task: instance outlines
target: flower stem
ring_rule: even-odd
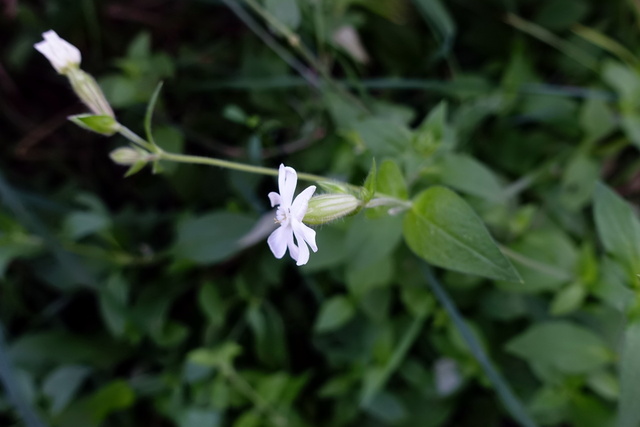
[[[150,143],[124,126],[121,126],[118,131],[123,136],[139,146],[151,152],[150,159],[170,161],[180,163],[210,165],[245,172],[273,176],[278,176],[278,169],[252,165],[210,157],[172,153],[163,150],[159,147]],[[405,208],[411,207],[411,202],[393,197],[380,193],[375,194],[376,199],[371,200],[366,207],[368,208],[380,206],[399,206]],[[313,182],[335,182],[356,192],[360,191],[362,187],[317,175],[306,173],[297,173],[298,179]]]
[[[128,128],[122,125],[121,124],[117,132],[126,138],[137,145],[153,153],[157,152],[158,148],[144,139]]]
[[[217,166],[229,169],[252,173],[274,176],[278,176],[278,169],[268,168],[266,167],[250,165],[237,162],[202,156],[178,154],[162,151],[157,154],[157,159],[177,162],[181,163],[198,164]],[[331,181],[330,179],[317,175],[305,173],[298,173],[298,178],[307,181]]]

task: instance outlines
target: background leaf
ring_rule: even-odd
[[[434,265],[459,271],[507,281],[520,281],[518,273],[500,251],[485,227],[473,211],[460,196],[443,187],[432,187],[418,195],[414,200],[413,206],[404,219],[404,237],[410,248],[419,256]]]

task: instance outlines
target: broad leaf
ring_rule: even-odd
[[[413,206],[406,216],[404,222],[404,237],[410,248],[418,255],[433,265],[470,274],[474,274],[494,279],[509,281],[521,281],[518,273],[500,251],[485,226],[469,205],[453,191],[443,187],[431,187],[419,195],[414,201]]]
[[[621,359],[620,375],[621,387],[621,393],[618,412],[618,427],[637,427],[640,423],[640,412],[638,409],[638,396],[640,396],[640,366],[637,361],[640,360],[640,321],[635,321],[627,326],[624,335],[624,341]]]
[[[351,300],[344,296],[336,296],[324,302],[322,306],[314,327],[315,331],[319,333],[328,332],[339,328],[348,322],[355,315],[355,309]]]
[[[632,210],[631,206],[604,184],[598,182],[595,193],[594,212],[595,220],[599,236],[606,250],[623,263],[629,271],[637,273],[640,269],[640,223]]]
[[[218,262],[227,258],[240,249],[238,245],[238,240],[249,231],[255,222],[253,218],[244,215],[221,212],[217,212],[194,218],[190,218],[179,224],[177,232],[177,242],[172,250],[178,258],[185,259],[202,264]]]
[[[507,345],[508,351],[526,360],[532,365],[538,365],[544,368],[568,375],[587,373],[603,366],[612,361],[612,355],[603,340],[589,329],[564,321],[556,321],[535,325],[522,334],[511,341]]]

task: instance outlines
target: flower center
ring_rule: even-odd
[[[286,208],[278,207],[276,214],[275,222],[276,222],[282,225],[287,225],[289,221],[291,215],[290,208]]]

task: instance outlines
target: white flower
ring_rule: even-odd
[[[58,73],[63,74],[71,67],[78,67],[81,61],[81,53],[76,47],[59,37],[55,31],[51,30],[42,34],[44,41],[35,44],[34,47],[47,58]]]
[[[315,240],[316,232],[301,222],[308,208],[308,201],[316,190],[316,186],[310,186],[303,191],[293,200],[293,197],[297,183],[297,172],[292,168],[281,164],[279,169],[278,182],[280,194],[272,191],[268,194],[272,207],[279,205],[276,215],[276,221],[281,225],[268,237],[268,244],[275,257],[279,259],[283,257],[288,247],[291,258],[296,259],[298,267],[308,262],[310,254],[307,244],[316,253],[317,247]]]

